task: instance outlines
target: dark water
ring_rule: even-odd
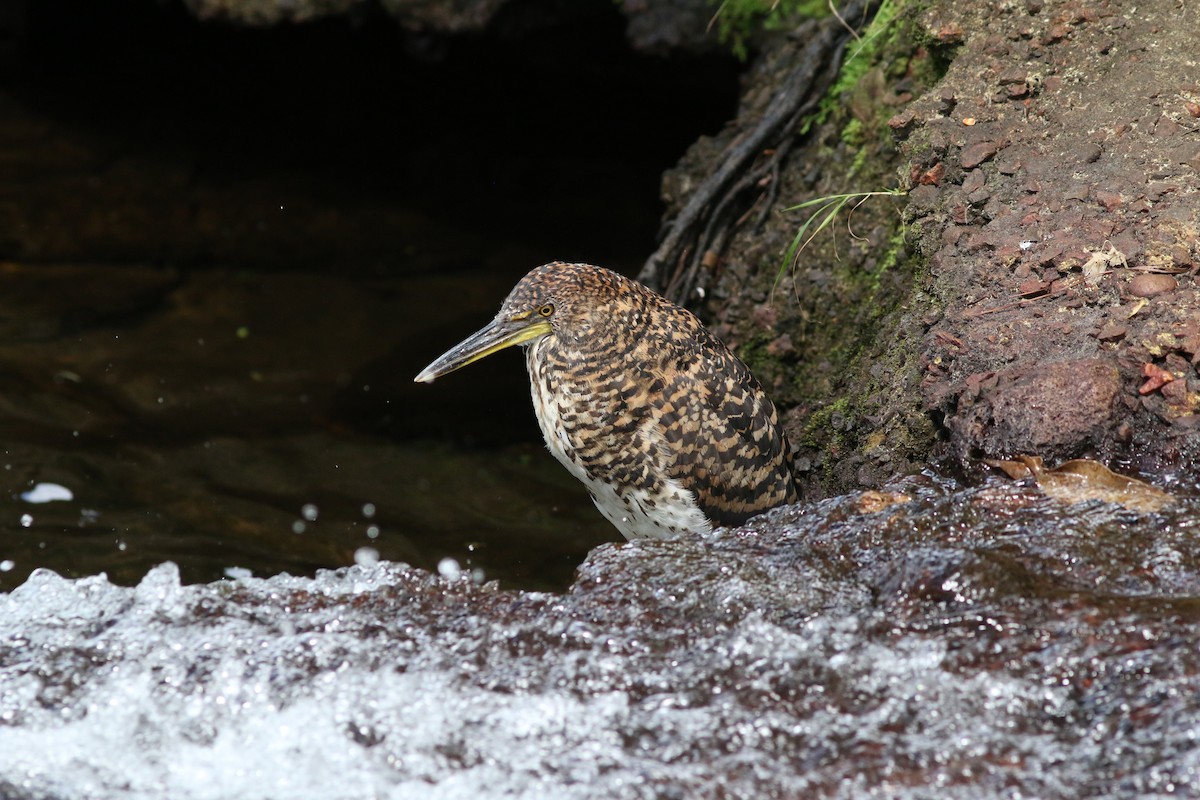
[[[732,111],[736,76],[726,61],[666,62],[628,54],[612,4],[592,3],[570,24],[519,25],[490,41],[412,38],[383,17],[257,32],[195,23],[173,8],[63,2],[31,5],[6,63],[0,93],[0,376],[0,589],[12,589],[38,566],[73,576],[106,572],[114,582],[135,583],[153,564],[174,560],[188,583],[241,574],[301,573],[380,558],[435,568],[447,558],[515,586],[562,587],[590,546],[617,536],[540,444],[520,358],[511,352],[425,387],[410,382],[420,368],[488,318],[520,274],[545,260],[579,258],[633,273],[655,243],[660,175],[698,134],[715,130]]]
[[[191,581],[213,580],[235,566],[261,573],[300,572],[377,557],[434,567],[445,556],[521,583],[554,582],[569,574],[574,554],[609,534],[576,485],[538,446],[520,443],[476,448],[391,433],[446,412],[472,415],[463,433],[485,423],[490,400],[505,413],[523,399],[523,364],[508,358],[499,386],[486,373],[432,388],[409,386],[419,360],[437,354],[434,336],[422,350],[420,324],[412,323],[426,297],[453,291],[454,281],[409,278],[390,296],[355,281],[302,274],[242,275],[215,270],[177,275],[146,269],[141,281],[162,283],[132,321],[106,321],[26,338],[11,333],[0,347],[6,385],[0,403],[4,491],[0,506],[0,560],[12,563],[0,578],[10,587],[39,565],[72,575],[106,571],[116,581],[136,581],[151,565],[171,558]],[[112,280],[112,269],[39,267],[9,269],[1,309],[11,328],[54,328],[50,311],[10,305],[31,294],[25,283],[57,296]],[[65,487],[72,499],[42,502],[28,492],[41,483]],[[498,425],[536,436],[531,414]],[[375,364],[387,362],[393,379],[372,374]]]

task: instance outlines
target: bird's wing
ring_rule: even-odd
[[[716,338],[704,331],[696,345],[709,357],[692,360],[668,378],[664,392],[675,412],[661,420],[664,443],[672,450],[668,473],[694,494],[702,511],[717,524],[737,524],[756,514],[795,499],[790,450],[774,406],[744,364],[733,356]]]

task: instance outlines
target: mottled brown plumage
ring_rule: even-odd
[[[415,380],[427,382],[505,347],[524,344],[535,412],[550,451],[589,488],[599,510],[628,538],[667,538],[721,524],[739,524],[754,515],[796,499],[789,447],[774,406],[745,366],[691,314],[634,281],[597,266],[556,262],[532,270],[515,286],[492,323],[432,363]]]

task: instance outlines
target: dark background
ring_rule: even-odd
[[[131,582],[160,560],[176,560],[188,580],[213,580],[235,565],[263,574],[349,564],[361,545],[432,568],[445,556],[483,567],[487,575],[523,585],[562,585],[586,548],[616,535],[541,446],[520,358],[509,352],[427,387],[410,382],[421,367],[486,321],[521,274],[546,260],[584,260],[634,274],[654,246],[660,223],[659,180],[697,136],[716,132],[735,109],[739,63],[724,55],[660,57],[634,53],[623,39],[624,20],[613,2],[513,3],[482,33],[454,37],[406,31],[373,6],[352,17],[256,30],[192,19],[179,4],[133,0],[41,0],[0,13],[0,261],[8,267],[0,322],[8,333],[0,359],[8,384],[0,426],[10,469],[0,534],[0,586],[10,588],[37,566]],[[291,474],[253,459],[274,447],[285,464],[353,463],[365,476],[351,488],[329,490],[318,469]],[[40,481],[66,485],[76,499],[31,509],[19,495]],[[498,518],[446,532],[465,494]],[[323,496],[321,523],[299,539],[292,529],[304,504]],[[505,518],[515,499],[557,509],[547,518]],[[377,505],[382,534],[362,540],[364,502]],[[174,393],[143,404],[128,386],[140,380]],[[434,523],[403,491],[420,484],[437,516]],[[181,342],[206,340],[205,354],[178,348]],[[200,450],[227,452],[222,462],[197,459]]]

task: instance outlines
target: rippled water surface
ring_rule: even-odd
[[[131,584],[164,559],[177,562],[186,581],[210,581],[232,574],[310,573],[316,568],[395,559],[435,569],[444,558],[519,585],[564,586],[586,549],[615,536],[579,487],[539,445],[520,358],[511,353],[428,387],[411,384],[418,369],[478,322],[456,313],[432,334],[416,321],[430,299],[463,292],[468,279],[417,278],[391,285],[301,274],[252,274],[10,266],[3,275],[0,416],[0,588],[13,588],[38,566],[71,576],[105,572],[114,580]],[[502,297],[508,286],[477,276],[477,292]],[[469,451],[449,442],[479,444]]]
[[[19,798],[615,798],[1071,798],[1189,797],[1200,778],[1200,606],[1200,510],[1194,497],[1157,513],[1136,513],[1096,501],[1065,507],[1029,486],[994,482],[976,490],[915,478],[875,492],[779,511],[744,528],[680,541],[605,545],[591,551],[567,594],[517,592],[386,563],[301,577],[242,578],[189,587],[170,563],[153,569],[133,588],[98,578],[68,580],[41,570],[0,600],[0,796]]]

